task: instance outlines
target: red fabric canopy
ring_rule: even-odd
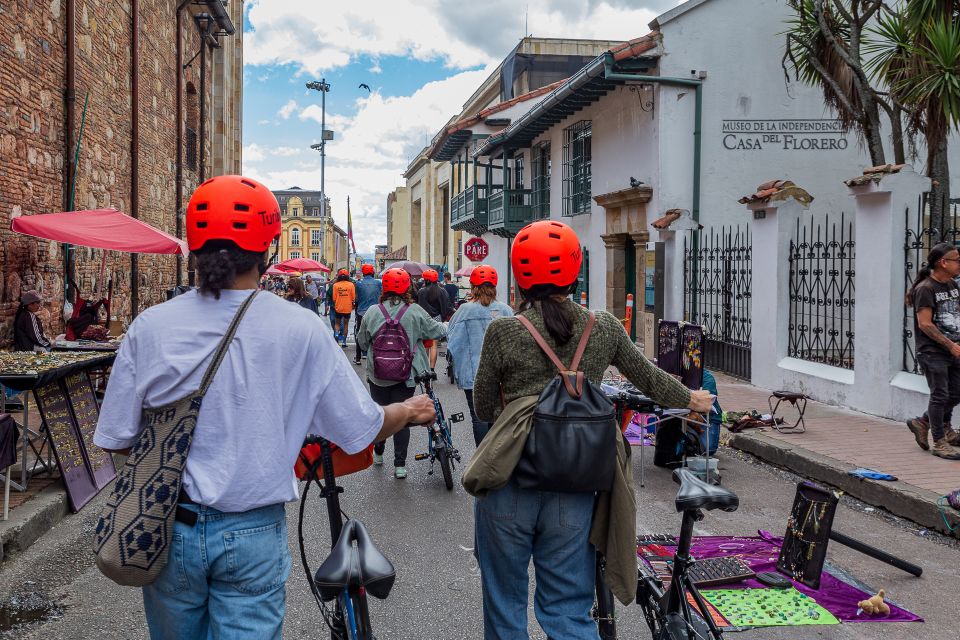
[[[332,270],[323,264],[313,260],[305,258],[293,258],[281,262],[275,265],[279,270],[284,271],[315,272],[322,272],[327,273]]]
[[[101,209],[25,216],[14,218],[10,228],[16,232],[41,238],[88,247],[132,253],[177,254],[188,255],[188,243],[114,209]]]

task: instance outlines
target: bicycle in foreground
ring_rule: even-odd
[[[436,413],[436,418],[433,424],[429,425],[428,438],[428,452],[414,455],[415,460],[430,459],[431,468],[427,475],[432,475],[434,462],[439,463],[445,486],[449,490],[453,490],[453,473],[454,461],[461,462],[461,457],[458,451],[453,445],[451,424],[465,420],[462,412],[452,415],[449,420],[446,419],[441,405],[432,387],[432,382],[437,380],[437,374],[433,372],[426,372],[415,377],[415,381],[433,401]]]
[[[690,556],[694,523],[704,519],[704,511],[719,509],[726,512],[733,512],[738,508],[739,500],[736,494],[724,488],[703,482],[688,470],[678,469],[673,472],[673,480],[681,485],[675,500],[676,510],[684,515],[673,561],[673,570],[669,590],[665,593],[660,581],[645,563],[639,563],[638,571],[637,602],[641,607],[654,640],[722,640],[723,636],[711,617],[708,606],[687,572],[695,562]],[[687,594],[691,596],[702,615],[698,616],[692,610]]]
[[[348,517],[346,521],[338,499],[344,488],[337,485],[332,444],[321,436],[307,436],[303,446],[319,445],[319,455],[311,462],[301,449],[300,461],[306,468],[306,482],[300,503],[298,531],[301,560],[312,592],[334,640],[375,640],[369,616],[367,593],[382,600],[388,596],[395,580],[395,570],[392,564],[374,545],[362,523]],[[303,527],[307,494],[313,482],[319,487],[321,497],[325,499],[329,520],[332,544],[331,552],[315,573],[311,572],[305,551]],[[318,479],[318,472],[322,472],[323,482]]]

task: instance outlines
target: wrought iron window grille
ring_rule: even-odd
[[[591,209],[592,167],[592,121],[584,120],[576,123],[564,130],[563,164],[563,216],[571,216],[590,213]]]

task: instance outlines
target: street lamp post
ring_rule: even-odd
[[[325,124],[325,100],[326,94],[332,86],[323,79],[319,82],[313,81],[306,83],[306,88],[314,90],[320,91],[322,95],[321,114],[321,142],[310,146],[321,153],[321,210],[322,214],[321,219],[321,256],[325,263],[325,235],[327,215],[327,203],[325,195],[325,146],[327,139]]]

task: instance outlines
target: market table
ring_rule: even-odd
[[[3,474],[5,486],[4,519],[7,518],[10,485],[21,491],[26,491],[30,477],[36,473],[38,465],[47,473],[52,471],[51,452],[55,459],[66,486],[72,509],[76,512],[114,478],[117,473],[110,454],[93,445],[92,440],[99,414],[99,407],[90,378],[90,371],[109,367],[115,359],[115,353],[81,351],[75,352],[34,353],[28,352],[0,353],[0,384],[24,393],[21,450],[21,476],[19,484],[12,482],[9,471]],[[31,430],[29,424],[29,400],[31,392],[40,411],[42,423],[39,431]],[[31,469],[27,469],[27,451],[28,445],[37,457]],[[41,438],[38,448],[32,440],[33,436]],[[0,402],[0,413],[5,407],[5,396]],[[48,443],[47,460],[43,460],[43,453]]]

